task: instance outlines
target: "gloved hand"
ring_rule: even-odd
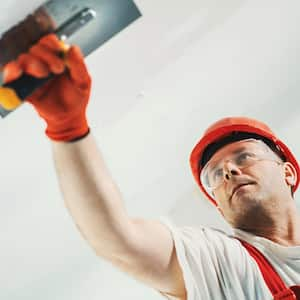
[[[51,73],[57,74],[56,76],[28,97],[26,101],[32,104],[40,116],[46,121],[47,127],[45,132],[50,139],[58,141],[71,141],[76,140],[88,134],[89,130],[86,117],[86,110],[89,99],[91,87],[91,79],[88,72],[80,49],[76,45],[69,48],[58,39],[53,33],[44,37],[26,53],[19,56],[17,60],[8,63],[4,68],[3,76],[6,83],[14,80],[20,77],[24,73],[40,78],[46,77]]]

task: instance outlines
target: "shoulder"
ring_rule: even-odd
[[[221,268],[223,267],[230,268],[236,268],[240,270],[241,265],[247,263],[251,263],[251,259],[246,251],[239,241],[232,234],[219,229],[202,226],[178,226],[168,220],[163,220],[163,222],[171,231],[179,260],[184,263],[195,264],[200,267],[205,267],[210,263]]]
[[[176,242],[185,244],[189,246],[196,246],[200,251],[202,247],[214,248],[218,249],[219,248],[223,249],[227,247],[234,247],[241,248],[241,244],[235,237],[232,233],[224,231],[220,229],[203,226],[180,226],[176,225],[168,219],[164,218],[161,219],[162,223],[168,227],[172,234],[173,238]]]
[[[254,282],[260,277],[258,268],[251,257],[244,248],[238,239],[230,233],[223,231],[219,229],[202,226],[177,226],[168,221],[163,223],[169,227],[172,234],[178,259],[179,264],[183,272],[187,290],[191,295],[197,295],[194,299],[198,299],[203,293],[208,297],[215,294],[215,299],[220,299],[222,293],[232,292],[231,288],[238,289],[243,294],[242,290],[248,288],[243,286],[245,282]],[[208,293],[200,292],[199,287],[205,288]],[[216,292],[216,286],[219,286],[220,290]]]

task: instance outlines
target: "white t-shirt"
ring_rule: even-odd
[[[179,262],[183,275],[187,292],[187,300],[221,300],[225,299],[236,300],[264,300],[273,299],[272,295],[267,286],[255,261],[241,244],[234,236],[246,241],[262,252],[275,269],[287,286],[300,284],[300,246],[290,247],[282,246],[262,237],[258,237],[240,230],[234,230],[234,235],[229,235],[219,230],[206,227],[177,227],[165,218],[160,219],[171,231],[174,241]],[[169,299],[175,299],[165,294],[162,294]]]

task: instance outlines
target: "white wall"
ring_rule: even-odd
[[[296,1],[233,1],[178,1],[138,0],[138,4],[143,12],[143,17],[88,58],[87,63],[93,77],[94,87],[88,113],[92,129],[106,158],[109,167],[124,196],[124,200],[131,214],[154,218],[168,213],[177,224],[204,224],[229,229],[209,203],[203,199],[191,176],[188,163],[189,154],[194,144],[208,125],[220,117],[231,115],[244,115],[258,118],[268,123],[292,148],[299,159],[299,141],[298,137],[300,109],[299,93],[300,39],[300,3]],[[29,105],[25,105],[1,122],[0,130],[2,159],[0,173],[2,184],[1,194],[0,277],[0,299],[12,300],[27,299],[91,300],[96,299],[162,299],[157,293],[114,269],[107,263],[97,259],[81,237],[65,209],[56,181],[50,150],[50,144],[44,136],[44,124],[36,115]],[[28,10],[27,5],[11,0],[0,4],[1,9],[9,9],[11,17],[1,15],[0,24],[13,24],[12,15],[19,17]],[[32,9],[43,1],[31,1]]]

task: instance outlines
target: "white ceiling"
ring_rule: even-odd
[[[300,1],[236,0],[163,0],[136,0],[143,14],[141,18],[86,59],[95,84],[88,112],[91,127],[111,171],[123,194],[129,212],[133,215],[155,218],[168,214],[177,224],[206,224],[228,230],[227,226],[207,201],[203,199],[191,176],[188,163],[189,153],[205,128],[220,117],[231,115],[244,115],[260,119],[268,123],[291,147],[299,159],[300,103],[299,99],[300,63]],[[157,293],[121,273],[96,257],[80,236],[65,208],[58,188],[52,161],[49,141],[44,135],[44,124],[29,105],[24,105],[1,122],[0,128],[2,157],[0,174],[2,182],[0,220],[1,231],[0,240],[0,299],[12,300],[27,299],[59,300],[130,299],[162,299]],[[1,11],[9,12],[0,16],[0,32],[6,30],[44,1],[21,2],[14,0],[6,0],[0,4]]]

